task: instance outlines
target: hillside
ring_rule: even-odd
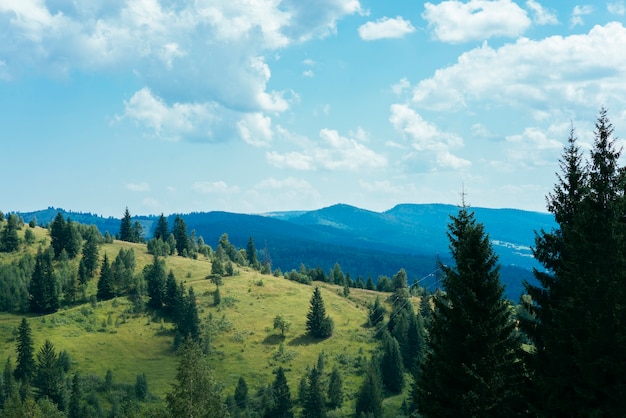
[[[449,216],[459,210],[455,205],[432,204],[402,204],[384,212],[373,212],[347,205],[336,205],[312,211],[277,212],[260,215],[219,212],[201,212],[181,215],[190,231],[195,230],[197,236],[202,236],[205,242],[214,247],[223,233],[227,233],[231,242],[238,247],[244,247],[252,235],[258,250],[268,249],[274,268],[279,268],[284,272],[298,268],[302,264],[311,267],[319,266],[328,272],[336,262],[354,278],[361,275],[365,280],[369,275],[375,280],[382,275],[391,276],[401,268],[406,268],[410,282],[424,278],[423,285],[433,290],[438,284],[427,275],[436,268],[437,259],[447,262],[449,253],[446,232]],[[534,244],[534,232],[543,229],[549,230],[555,226],[552,215],[511,209],[472,208],[478,220],[484,224],[502,264],[501,278],[506,287],[506,295],[516,302],[523,290],[521,283],[525,280],[533,282],[532,268],[537,266],[530,249]],[[83,223],[96,225],[102,233],[108,232],[114,236],[119,230],[119,219],[100,217],[96,215],[63,211],[64,215]],[[50,222],[57,215],[54,207],[47,210],[21,214],[27,222],[34,217],[42,224]],[[147,237],[151,236],[157,216],[138,216],[133,218],[142,224]],[[176,214],[167,216],[171,226]]]
[[[212,302],[216,286],[206,279],[212,264],[206,259],[196,260],[173,256],[165,259],[166,265],[187,288],[193,287],[204,335],[210,337],[209,361],[225,394],[232,394],[240,376],[245,378],[252,394],[260,386],[271,382],[273,370],[281,364],[286,370],[293,399],[297,396],[298,383],[308,367],[315,365],[320,354],[324,352],[327,375],[336,364],[343,374],[347,401],[339,416],[349,416],[354,407],[353,397],[361,381],[361,372],[376,346],[372,329],[363,327],[367,320],[366,304],[372,302],[381,293],[353,288],[349,298],[342,297],[342,288],[323,283],[314,283],[321,288],[327,312],[334,319],[335,331],[331,338],[321,341],[313,340],[305,335],[305,322],[313,287],[241,268],[236,276],[224,278],[220,290],[222,302],[219,307]],[[73,370],[79,370],[84,375],[93,375],[103,379],[108,369],[116,382],[133,384],[138,374],[145,372],[150,391],[161,400],[169,389],[175,374],[177,360],[173,352],[173,325],[153,313],[131,313],[131,304],[124,296],[110,301],[78,304],[49,315],[27,317],[33,331],[36,350],[49,338],[58,351],[67,350],[71,357]],[[0,359],[15,358],[15,330],[23,316],[0,313]],[[101,246],[99,253],[113,259],[121,249],[133,249],[137,261],[136,275],[152,260],[144,245],[115,241]],[[273,319],[279,313],[292,324],[283,341],[273,326]],[[49,241],[47,230],[38,227],[34,230],[38,242],[21,250],[33,253],[39,245],[47,245]],[[402,400],[400,396],[386,400],[386,408],[393,417]],[[0,254],[0,262],[9,263],[19,257],[20,253]],[[96,278],[89,283],[86,297],[95,294]]]

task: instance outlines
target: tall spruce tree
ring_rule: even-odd
[[[19,250],[19,240],[17,232],[18,228],[18,216],[15,214],[8,214],[7,224],[5,226],[0,233],[0,251],[5,252],[11,252]]]
[[[169,231],[169,227],[167,219],[162,212],[157,222],[157,226],[155,228],[153,237],[156,239],[160,239],[165,242],[168,238],[170,233]]]
[[[343,379],[338,367],[335,366],[332,371],[329,378],[328,390],[327,395],[329,408],[333,409],[339,408],[342,406],[344,398]]]
[[[253,237],[250,237],[246,248],[246,257],[249,265],[253,267],[257,266],[258,262],[257,250],[256,249]]]
[[[435,310],[430,326],[430,348],[419,376],[414,400],[421,415],[427,417],[463,416],[486,417],[517,416],[523,414],[524,407],[519,396],[521,387],[521,372],[518,359],[520,344],[514,333],[514,324],[510,316],[509,306],[503,295],[504,289],[499,279],[499,267],[496,256],[484,228],[464,204],[448,226],[448,234],[454,266],[440,266],[445,274],[443,281],[446,292],[435,298]]]
[[[32,380],[36,369],[36,365],[34,355],[34,345],[31,328],[26,319],[27,318],[23,318],[18,328],[17,343],[17,361],[14,373],[15,378],[25,383],[29,384]]]
[[[525,304],[532,316],[521,323],[536,347],[527,360],[532,372],[533,390],[530,399],[536,415],[553,416],[622,416],[626,411],[626,361],[623,355],[626,350],[626,311],[622,308],[626,295],[626,260],[624,249],[626,235],[624,187],[626,183],[624,168],[619,166],[620,152],[617,148],[606,109],[601,109],[595,125],[594,141],[588,162],[584,162],[572,129],[560,162],[562,173],[558,174],[554,192],[548,195],[548,210],[554,214],[558,227],[551,231],[541,231],[536,235],[535,256],[545,267],[545,271],[535,272],[540,286],[526,285],[533,302]]]
[[[46,250],[39,249],[35,260],[35,264],[29,287],[30,299],[30,310],[35,313],[44,314],[55,312],[59,307],[59,292],[56,275],[54,274],[53,263],[53,253],[50,247]]]
[[[81,261],[83,262],[85,271],[84,272],[87,278],[93,278],[98,267],[99,263],[99,252],[97,238],[94,233],[88,234],[84,245],[82,249],[82,257]]]
[[[383,414],[383,409],[382,404],[383,398],[381,381],[378,366],[374,361],[371,361],[366,372],[364,379],[358,392],[355,407],[356,417],[369,416],[376,418],[382,418]]]
[[[316,287],[310,301],[310,309],[307,314],[306,329],[310,336],[317,338],[326,338],[332,335],[333,329],[333,323],[331,318],[325,314],[326,312],[323,299],[319,287]]]
[[[404,371],[402,355],[400,351],[400,347],[396,339],[387,332],[383,333],[383,352],[380,361],[381,380],[385,389],[392,394],[399,394],[404,387],[405,382],[404,375]]]
[[[265,416],[269,418],[293,418],[294,415],[292,410],[293,406],[289,388],[283,367],[279,366],[275,373],[276,377],[271,387],[272,401]]]
[[[160,309],[163,307],[165,296],[165,286],[166,280],[165,265],[164,261],[155,256],[153,259],[153,263],[145,266],[143,272],[146,283],[147,293],[150,298],[148,304],[151,308]]]
[[[54,251],[54,256],[55,258],[59,256],[64,248],[65,248],[65,244],[67,232],[66,223],[62,213],[58,212],[56,216],[52,222],[50,226],[51,245]]]
[[[37,354],[37,366],[33,383],[36,390],[37,399],[48,398],[61,410],[65,410],[65,382],[63,370],[60,366],[54,345],[47,339]]]
[[[113,272],[106,253],[104,255],[99,278],[97,285],[97,296],[98,300],[108,300],[114,297],[115,295],[113,284]]]
[[[189,241],[186,223],[181,216],[177,215],[174,221],[173,231],[172,232],[174,236],[176,243],[176,249],[179,255],[181,256],[188,253],[189,249]]]
[[[118,238],[123,241],[132,242],[133,240],[133,227],[130,213],[128,207],[126,207],[125,212],[120,224],[120,229],[118,234]]]
[[[302,418],[322,418],[326,417],[326,413],[324,395],[322,388],[321,375],[320,371],[314,366],[308,374],[308,381],[305,398],[302,407]]]

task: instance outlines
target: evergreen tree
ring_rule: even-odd
[[[315,287],[310,303],[310,309],[307,315],[306,328],[309,335],[316,338],[326,338],[332,335],[333,329],[332,319],[328,316],[326,314],[324,303],[319,287]]]
[[[166,307],[166,311],[172,318],[176,322],[174,316],[180,307],[180,299],[182,299],[183,294],[178,293],[179,288],[173,270],[170,270],[166,279],[165,288],[164,303]]]
[[[308,376],[308,382],[306,394],[306,397],[302,406],[302,418],[324,418],[326,414],[324,396],[321,385],[321,373],[315,366],[310,372]]]
[[[35,372],[36,366],[34,355],[34,345],[31,328],[26,319],[27,318],[23,318],[18,328],[17,343],[17,363],[14,372],[15,378],[27,384],[31,382]]]
[[[332,371],[329,379],[328,392],[328,403],[330,408],[333,409],[340,408],[343,403],[343,380],[340,372],[337,366],[335,366]]]
[[[111,268],[113,275],[113,287],[115,295],[121,295],[127,293],[133,284],[133,277],[136,264],[134,251],[132,248],[127,250],[122,248],[119,252],[111,266]]]
[[[200,338],[200,324],[197,307],[195,294],[191,286],[188,291],[188,296],[185,305],[185,314],[183,323],[181,329],[180,328],[181,335],[185,336],[197,342]]]
[[[446,292],[435,298],[435,309],[430,328],[430,350],[426,356],[418,382],[415,402],[421,415],[425,417],[460,416],[500,417],[521,415],[524,407],[519,398],[521,386],[518,352],[520,344],[515,335],[508,304],[503,295],[503,287],[499,279],[499,268],[496,255],[482,225],[475,220],[473,213],[464,204],[456,216],[452,216],[448,229],[451,253],[456,266],[440,266],[445,274],[443,281]]]
[[[332,271],[331,270],[330,278],[331,282],[338,285],[343,285],[345,280],[345,277],[343,272],[339,264],[335,262],[335,264]]]
[[[83,412],[80,407],[80,400],[82,395],[81,390],[81,386],[80,381],[79,372],[76,372],[73,377],[70,397],[68,409],[68,418],[81,418],[84,416]]]
[[[35,264],[29,287],[30,299],[30,310],[33,312],[43,314],[55,312],[59,307],[59,291],[56,278],[53,267],[52,260],[52,250],[50,249],[43,251],[40,248],[35,259]]]
[[[234,399],[238,408],[242,410],[246,410],[248,406],[248,386],[243,376],[240,376],[234,393]]]
[[[133,242],[133,238],[132,223],[131,216],[127,206],[125,212],[120,224],[120,228],[118,236],[120,240],[129,242]]]
[[[167,219],[162,212],[159,218],[153,235],[154,239],[160,239],[165,242],[168,238],[170,234],[169,231],[169,227]]]
[[[271,406],[266,414],[266,417],[277,418],[293,418],[292,405],[290,392],[284,370],[281,365],[275,372],[276,376],[271,388],[272,398]]]
[[[379,295],[377,296],[373,305],[369,308],[368,319],[369,326],[374,327],[384,320],[384,318],[386,311],[385,307],[381,304]]]
[[[152,309],[160,309],[163,307],[165,295],[165,284],[166,280],[165,263],[157,257],[154,257],[152,264],[145,266],[143,272],[147,288],[147,293],[150,298],[148,304]]]
[[[146,400],[149,392],[147,378],[144,372],[136,376],[135,391],[135,395],[137,399],[142,401]]]
[[[545,266],[545,271],[535,273],[541,286],[526,285],[533,302],[525,306],[532,315],[521,323],[523,328],[534,343],[535,349],[527,361],[533,373],[533,389],[531,401],[537,415],[554,416],[622,416],[626,410],[626,361],[622,353],[626,350],[626,313],[622,307],[626,294],[626,257],[624,253],[624,242],[626,235],[624,185],[626,181],[624,168],[619,166],[621,152],[612,136],[613,130],[605,109],[601,109],[595,125],[594,140],[588,163],[584,163],[572,129],[560,163],[562,173],[557,175],[557,181],[553,193],[548,195],[548,210],[554,214],[558,227],[551,231],[542,231],[536,236],[535,257]]]
[[[212,371],[207,364],[197,343],[187,340],[181,351],[180,360],[172,390],[166,396],[167,409],[171,417],[216,418],[228,417],[228,411],[217,389]]]
[[[107,254],[105,252],[101,268],[100,275],[97,285],[97,298],[100,300],[109,300],[115,296],[113,285],[113,272],[109,263]]]
[[[253,237],[250,237],[246,248],[246,255],[247,261],[250,266],[254,267],[258,265],[258,260],[256,248],[255,246]]]
[[[383,353],[380,362],[381,379],[384,387],[388,392],[395,394],[399,394],[404,387],[404,370],[402,356],[400,351],[400,347],[396,339],[387,332],[383,333]]]
[[[51,245],[53,249],[55,258],[59,256],[66,245],[67,231],[66,223],[64,218],[61,212],[58,212],[55,218],[50,225],[50,229]]]
[[[65,227],[65,233],[64,250],[66,251],[69,258],[72,259],[76,258],[81,250],[82,237],[75,223],[68,217]]]
[[[137,219],[133,224],[132,226],[131,235],[132,242],[139,243],[144,242],[143,233],[143,228],[141,224]]]
[[[82,257],[81,261],[84,266],[84,274],[89,278],[93,278],[98,267],[99,263],[99,253],[97,239],[93,234],[89,234],[82,249]]]
[[[17,232],[18,228],[18,216],[15,214],[8,214],[7,224],[4,228],[0,233],[0,251],[5,252],[11,252],[19,250],[19,240]]]
[[[62,410],[65,408],[65,385],[64,374],[59,364],[57,355],[53,344],[47,339],[37,354],[37,366],[33,383],[36,390],[37,399],[48,398]]]
[[[382,418],[383,414],[382,402],[383,398],[379,372],[376,364],[372,361],[368,368],[361,386],[358,393],[355,407],[356,411],[356,417],[367,416],[372,416],[375,418]]]
[[[365,285],[365,289],[370,290],[375,290],[376,287],[375,286],[373,280],[371,276],[368,276],[368,278]]]
[[[189,249],[189,242],[187,228],[185,221],[181,217],[177,215],[174,221],[173,232],[172,230],[176,243],[176,248],[178,255],[182,256],[184,253],[188,253]]]

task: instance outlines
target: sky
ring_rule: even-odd
[[[594,123],[602,106],[606,108],[620,146],[626,136],[626,6],[625,0],[598,1],[498,0],[442,1],[328,0],[0,0],[0,210],[25,212],[54,207],[120,218],[127,206],[132,215],[184,213],[219,210],[242,213],[316,209],[341,203],[381,212],[401,203],[461,203],[461,194],[471,206],[546,211],[545,198],[555,184],[559,158],[572,126],[586,155],[593,141]]]

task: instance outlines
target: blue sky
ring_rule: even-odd
[[[593,141],[593,124],[601,106],[607,107],[617,137],[626,139],[626,3],[622,0],[603,2],[480,0],[461,1],[289,0],[169,1],[163,0],[3,0],[0,4],[0,175],[2,179],[1,211],[31,211],[51,206],[120,217],[127,205],[133,215],[222,210],[243,213],[315,209],[341,202],[380,212],[400,203],[459,203],[462,189],[472,206],[545,211],[545,196],[553,187],[561,151],[572,124],[584,149]]]

